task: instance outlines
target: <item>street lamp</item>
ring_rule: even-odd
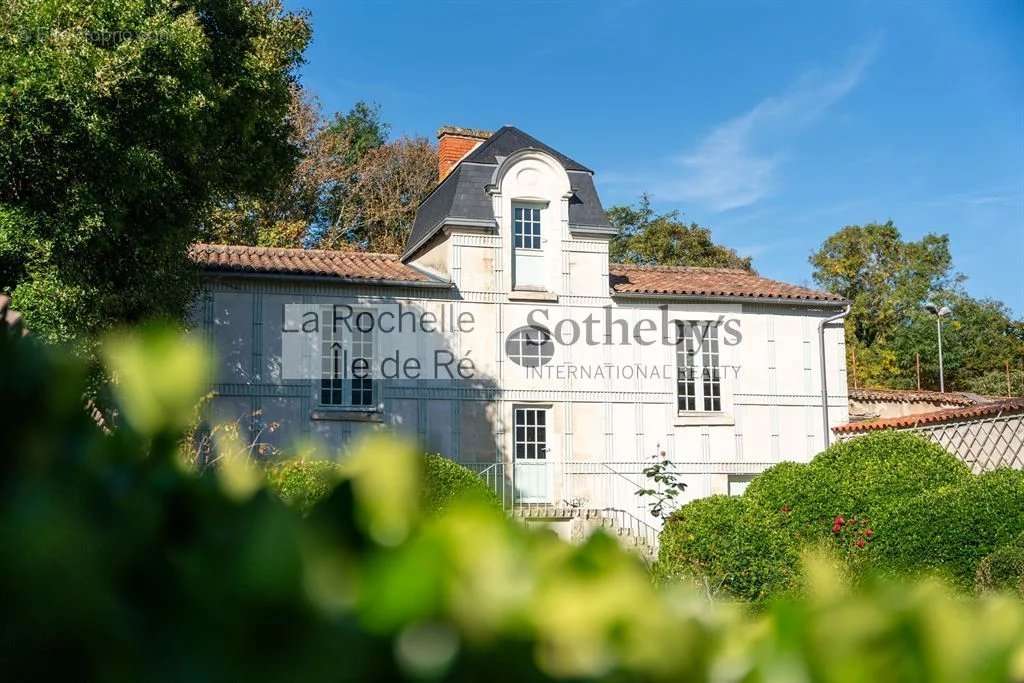
[[[939,373],[940,385],[940,392],[944,393],[944,377],[942,347],[942,331],[941,322],[942,318],[950,315],[952,311],[947,306],[938,307],[933,304],[929,303],[924,306],[927,311],[936,316],[938,344]]]

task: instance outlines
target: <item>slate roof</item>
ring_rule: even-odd
[[[556,158],[567,171],[578,171],[593,173],[593,171],[545,144],[532,136],[513,126],[504,126],[492,134],[489,138],[467,156],[464,161],[476,163],[482,163],[495,165],[499,164],[498,157],[506,157],[522,149],[537,149],[545,152]]]
[[[833,427],[835,433],[859,433],[885,429],[905,429],[952,422],[960,422],[1008,414],[1024,413],[1024,398],[1011,398],[965,407],[950,408],[921,414],[850,423]]]
[[[457,224],[460,219],[471,221],[475,224],[487,223],[496,228],[492,200],[486,191],[500,159],[524,149],[534,149],[546,152],[559,161],[568,173],[573,196],[569,201],[569,225],[611,229],[593,182],[592,171],[515,127],[505,125],[464,158],[419,205],[403,258],[408,258],[440,230],[445,220],[450,219]]]
[[[331,277],[344,281],[361,282],[378,282],[388,284],[412,284],[430,286],[451,286],[448,282],[439,280],[401,262],[397,255],[376,253],[230,245],[194,244],[190,251],[191,258],[205,270],[218,272],[272,274]]]
[[[840,304],[846,302],[843,298],[834,294],[788,284],[762,277],[742,269],[669,266],[646,266],[623,264],[610,264],[610,283],[613,294],[628,295],[667,295],[810,301]]]
[[[902,403],[939,403],[966,406],[989,402],[995,399],[965,392],[942,392],[923,390],[897,390],[874,388],[850,389],[848,395],[850,399],[862,401],[878,401]]]

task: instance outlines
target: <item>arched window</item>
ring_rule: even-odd
[[[513,330],[506,339],[506,353],[511,361],[523,367],[539,367],[546,364],[552,360],[554,353],[554,345],[550,334],[545,328],[530,326],[524,326]]]

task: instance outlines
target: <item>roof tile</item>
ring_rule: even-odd
[[[845,424],[834,427],[833,431],[837,433],[858,433],[884,429],[903,429],[989,417],[1001,414],[1024,412],[1024,398],[1010,398],[1008,399],[959,408],[951,408],[920,414]]]
[[[448,284],[401,262],[397,255],[377,253],[229,245],[194,244],[189,253],[194,262],[207,270],[230,272],[320,276],[355,281],[376,281],[394,283],[418,283],[443,285]]]
[[[850,389],[848,395],[850,399],[864,401],[879,401],[903,403],[939,403],[966,406],[988,402],[995,399],[963,392],[941,392],[925,390],[899,390],[876,388],[864,388],[860,389]]]
[[[759,276],[746,270],[725,268],[705,268],[678,266],[647,266],[624,264],[610,264],[610,282],[613,293],[618,294],[700,296],[714,296],[767,299],[803,300],[842,303],[845,299],[834,294],[788,284]]]
[[[190,252],[193,260],[206,269],[216,271],[337,277],[343,280],[447,284],[403,263],[397,255],[360,252],[293,249],[228,245],[195,244]],[[612,294],[732,297],[772,300],[791,300],[842,303],[843,299],[837,295],[779,282],[740,269],[626,265],[613,263],[610,267]]]

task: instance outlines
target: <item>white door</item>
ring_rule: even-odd
[[[548,458],[547,433],[549,422],[547,408],[517,407],[514,411],[514,433],[515,485],[517,502],[528,503],[549,503],[551,499],[550,470]]]
[[[542,246],[541,223],[541,211],[540,207],[522,206],[513,206],[513,273],[514,289],[543,289],[545,285],[544,260]]]

